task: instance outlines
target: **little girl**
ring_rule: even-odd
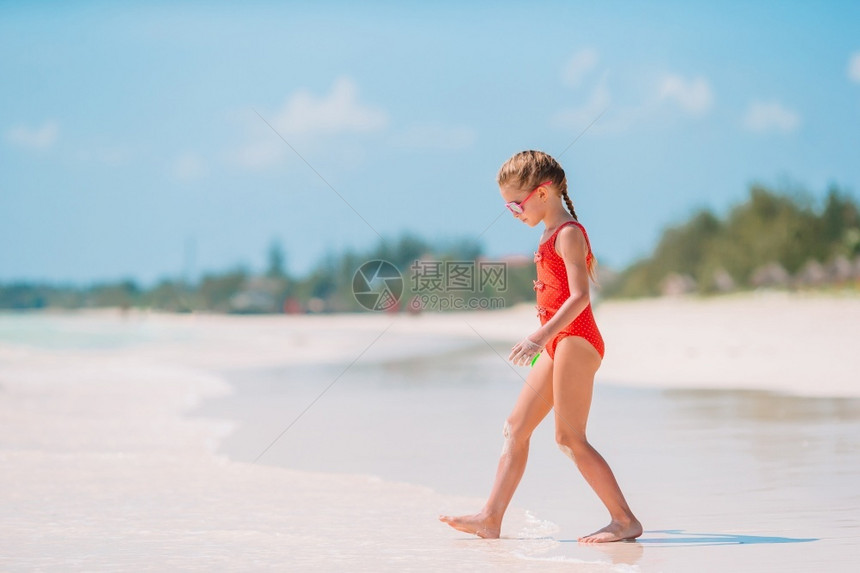
[[[441,520],[459,530],[486,538],[498,538],[503,517],[525,469],[532,432],[552,409],[555,414],[556,440],[561,450],[573,461],[610,513],[611,524],[578,540],[584,542],[607,542],[633,539],[641,535],[643,528],[630,509],[608,464],[586,439],[586,424],[592,398],[594,376],[601,363],[604,352],[604,343],[593,316],[589,296],[589,278],[594,279],[594,259],[585,229],[579,222],[568,194],[564,170],[550,155],[537,151],[524,151],[513,156],[501,167],[497,179],[501,195],[516,218],[532,227],[543,221],[545,228],[534,258],[537,268],[537,278],[534,282],[540,327],[512,348],[509,360],[521,366],[530,362],[543,349],[547,350],[534,365],[513,409],[504,426],[505,442],[491,493],[483,509],[476,516],[440,516]]]

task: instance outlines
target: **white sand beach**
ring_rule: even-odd
[[[501,424],[528,370],[509,367],[503,360],[508,348],[538,324],[531,305],[491,312],[410,315],[239,316],[171,315],[108,311],[0,315],[0,489],[0,570],[365,570],[655,571],[850,571],[858,553],[860,496],[854,485],[860,477],[860,358],[853,348],[860,334],[860,298],[769,293],[703,300],[675,299],[599,303],[594,312],[607,343],[590,428],[647,529],[640,542],[598,547],[577,545],[576,537],[604,524],[604,511],[577,473],[555,448],[549,423],[539,427],[525,479],[504,524],[501,541],[472,539],[437,522],[437,514],[478,510],[501,445]]]
[[[598,376],[603,380],[661,387],[764,390],[805,396],[860,397],[860,354],[852,349],[860,339],[860,295],[837,296],[764,292],[707,299],[661,299],[612,303],[600,306],[595,313],[613,356],[606,358]]]

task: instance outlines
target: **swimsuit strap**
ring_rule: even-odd
[[[574,224],[578,226],[582,231],[587,243],[588,251],[588,255],[592,255],[592,251],[589,238],[585,229],[583,225],[577,221],[571,220],[561,224],[547,241],[547,242],[552,241],[552,246],[554,250],[555,246],[555,237],[561,229],[565,226],[569,224]]]
[[[587,245],[590,256],[592,253],[592,249],[590,244],[590,240],[584,226],[580,223],[577,221],[572,221],[581,229],[586,240]]]

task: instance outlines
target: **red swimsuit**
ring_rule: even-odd
[[[570,294],[567,274],[563,259],[555,250],[556,236],[563,227],[569,224],[575,224],[581,229],[588,246],[586,264],[590,265],[593,258],[587,234],[583,226],[575,221],[569,221],[560,225],[548,239],[540,244],[538,250],[534,255],[537,271],[537,278],[534,282],[534,288],[537,294],[537,304],[538,316],[543,326],[559,309],[562,304],[569,298]],[[567,336],[579,336],[590,342],[602,358],[604,354],[604,342],[595,322],[590,302],[583,311],[569,324],[562,329],[545,347],[549,355],[553,359],[558,341]]]

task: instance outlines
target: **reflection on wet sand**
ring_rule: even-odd
[[[617,543],[595,544],[589,544],[587,548],[596,550],[610,558],[612,564],[636,565],[641,560],[645,551],[644,546],[637,540]],[[560,543],[580,543],[576,540],[562,539]]]

